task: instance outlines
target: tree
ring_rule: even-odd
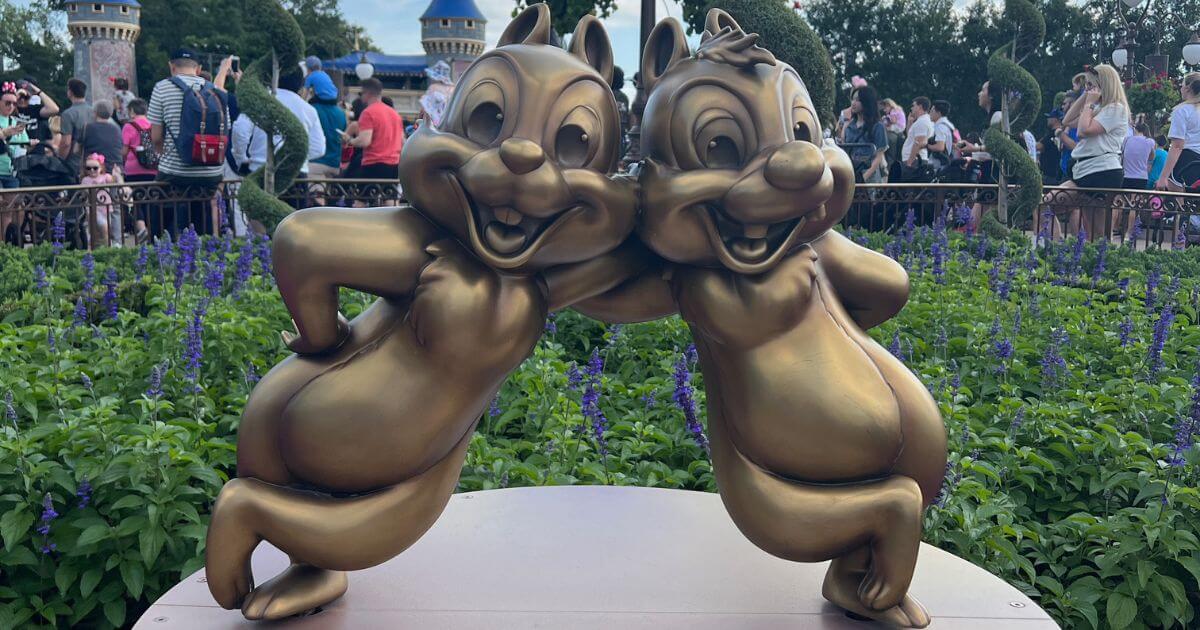
[[[733,17],[746,33],[758,33],[760,45],[773,53],[777,59],[792,66],[804,81],[823,124],[830,125],[835,122],[834,70],[829,58],[830,54],[815,31],[791,7],[785,0],[706,0],[704,5],[685,0],[685,13],[691,32],[702,32],[708,9],[721,8]]]
[[[26,6],[17,6],[7,0],[0,0],[0,79],[11,81],[28,77],[56,98],[65,97],[65,83],[70,76],[72,65],[72,52],[65,34],[65,26],[60,15],[56,16],[44,1],[36,1]]]

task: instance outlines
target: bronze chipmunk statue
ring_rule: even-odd
[[[901,627],[925,627],[931,618],[908,593],[921,539],[923,510],[939,493],[946,462],[946,434],[936,405],[918,378],[863,331],[894,316],[907,301],[909,286],[905,270],[890,258],[859,246],[831,230],[850,206],[855,182],[851,162],[839,148],[822,145],[822,130],[806,88],[797,73],[758,45],[728,14],[716,8],[708,13],[702,41],[692,56],[679,23],[670,18],[658,24],[648,40],[640,68],[648,98],[643,119],[640,240],[665,261],[657,272],[645,273],[577,306],[579,311],[610,322],[647,320],[678,310],[692,331],[706,387],[712,461],[721,497],[737,526],[757,546],[778,557],[801,562],[831,561],[822,595],[850,613]]]
[[[636,182],[611,176],[619,159],[618,111],[609,85],[613,71],[611,43],[597,18],[580,20],[568,51],[551,45],[551,18],[546,4],[533,5],[513,20],[495,48],[479,58],[461,78],[440,130],[425,124],[404,144],[400,179],[411,206],[361,210],[325,208],[297,211],[282,222],[274,235],[273,258],[278,287],[299,332],[284,339],[294,353],[261,379],[246,405],[238,436],[238,477],[228,482],[217,499],[207,539],[206,572],[209,589],[220,606],[240,609],[248,619],[276,619],[308,611],[339,598],[348,587],[346,572],[378,565],[410,547],[436,521],[454,491],[475,425],[509,373],[529,355],[543,332],[547,312],[610,289],[639,270],[639,254],[618,247],[632,235],[636,219]],[[255,584],[250,565],[251,553],[263,539],[290,555],[292,566],[267,582]],[[338,287],[368,292],[381,298],[351,323],[338,315]]]

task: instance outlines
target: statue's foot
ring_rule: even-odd
[[[282,573],[254,589],[246,598],[242,608],[244,617],[251,620],[269,620],[280,619],[307,612],[329,603],[341,597],[347,591],[348,579],[344,572],[321,569],[307,564],[292,564]]]
[[[826,576],[823,586],[822,593],[827,600],[857,617],[874,620],[894,627],[905,628],[924,628],[932,622],[927,610],[914,598],[905,594],[899,604],[883,610],[875,610],[865,606],[859,595],[860,586],[868,581],[862,579],[862,574],[830,571]]]

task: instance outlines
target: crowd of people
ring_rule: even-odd
[[[63,108],[33,82],[25,81],[0,85],[0,188],[91,186],[86,206],[72,211],[66,221],[77,229],[80,244],[120,246],[128,241],[140,243],[165,233],[175,236],[188,225],[205,235],[229,226],[241,233],[253,228],[221,183],[239,180],[267,163],[267,154],[282,147],[282,137],[269,137],[263,126],[239,108],[236,91],[227,89],[243,78],[236,56],[223,59],[214,77],[202,67],[198,53],[184,47],[171,53],[170,74],[156,83],[148,100],[135,97],[125,79],[115,78],[112,100],[88,100],[88,85],[74,78],[66,86],[69,103]],[[302,123],[308,142],[301,178],[396,180],[404,137],[411,132],[376,78],[361,82],[359,97],[347,103],[317,57],[308,57],[304,68],[286,69],[280,76],[275,98]],[[41,241],[51,219],[9,209],[9,195],[0,209],[0,233],[10,245]],[[134,193],[129,183],[161,181],[165,190],[161,194]],[[317,193],[325,191],[321,184],[312,184]]]
[[[1089,66],[1073,78],[1071,86],[1046,116],[1046,130],[1039,139],[1026,129],[1017,138],[1040,168],[1044,183],[1068,189],[1046,198],[1053,234],[1086,232],[1091,238],[1101,238],[1109,228],[1129,239],[1141,218],[1098,207],[1104,204],[1081,204],[1078,189],[1200,191],[1200,72],[1186,74],[1180,84],[1181,103],[1173,109],[1168,123],[1161,127],[1148,113],[1131,111],[1119,72],[1109,65]],[[842,111],[832,135],[850,154],[859,183],[912,182],[995,183],[998,170],[980,133],[963,135],[950,120],[951,106],[947,101],[920,96],[913,99],[907,113],[891,99],[881,99],[875,89],[859,77],[852,77],[851,106]],[[991,126],[1002,124],[1003,94],[988,82],[982,84],[977,104],[989,114]],[[977,203],[970,220],[977,222],[988,208]],[[1010,109],[1019,110],[1019,95],[1009,95]]]

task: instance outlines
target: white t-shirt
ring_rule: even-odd
[[[1173,110],[1168,135],[1170,139],[1183,139],[1185,148],[1193,151],[1200,152],[1200,105],[1184,103],[1179,105]]]
[[[1106,132],[1095,136],[1084,136],[1081,129],[1080,137],[1072,155],[1076,162],[1071,177],[1077,180],[1092,174],[1112,170],[1123,170],[1121,159],[1121,151],[1128,125],[1128,111],[1125,105],[1118,103],[1113,103],[1096,110],[1094,105],[1093,118]]]
[[[912,155],[917,137],[923,137],[927,141],[934,138],[935,132],[934,126],[928,114],[923,114],[909,128],[902,150],[902,160],[907,162]],[[926,148],[922,146],[919,151],[919,155],[920,159],[928,159],[928,153]]]

